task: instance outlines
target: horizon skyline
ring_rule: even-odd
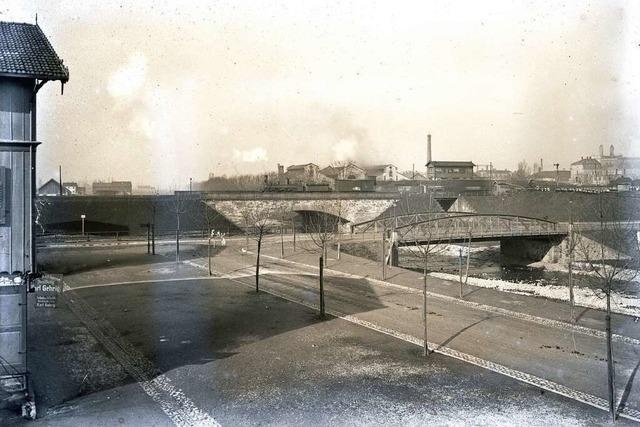
[[[433,159],[469,160],[482,165],[491,163],[498,169],[515,169],[519,161],[569,164],[584,156],[596,156],[599,144],[616,146],[616,153],[640,157],[640,62],[638,58],[640,5],[617,0],[598,5],[572,4],[554,8],[551,0],[532,4],[491,2],[453,7],[444,2],[412,2],[397,6],[375,1],[365,9],[356,4],[267,2],[244,5],[198,1],[177,7],[171,1],[106,3],[68,0],[52,6],[43,0],[9,1],[0,11],[0,20],[34,22],[36,12],[41,26],[69,68],[71,77],[62,97],[56,84],[45,85],[39,94],[39,135],[38,178],[55,177],[59,163],[76,180],[92,181],[123,177],[160,188],[181,187],[185,176],[204,181],[210,175],[261,173],[275,170],[277,163],[293,164],[351,159],[359,163],[391,163],[422,172],[426,161],[426,134],[433,134]]]

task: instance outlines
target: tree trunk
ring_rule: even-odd
[[[177,218],[176,239],[176,263],[180,263],[180,216],[181,215],[177,214]]]
[[[341,258],[341,239],[340,224],[338,224],[337,237],[337,259],[340,260]]]
[[[179,248],[180,243],[179,230],[176,230],[176,263],[179,263],[180,261],[180,254],[179,256],[180,250],[180,246]]]
[[[572,259],[573,255],[571,253],[569,264],[569,295],[570,315],[571,323],[575,323],[576,321],[574,310],[575,310],[574,294],[573,283],[573,275],[572,271],[573,263]]]
[[[469,239],[467,249],[467,255],[466,266],[465,279],[464,284],[466,285],[468,281],[469,275],[470,259],[470,255],[471,239],[472,237],[470,232]]]
[[[462,271],[462,248],[459,248],[459,297],[462,298],[463,294],[463,283],[462,276],[463,278]]]
[[[428,357],[429,353],[428,343],[427,322],[427,273],[428,261],[426,255],[425,257],[423,271],[423,316],[424,338],[424,342],[423,355]]]
[[[208,268],[209,274],[211,277],[212,273],[212,269],[211,250],[211,237],[209,237],[208,242]],[[210,232],[209,234],[211,234]]]
[[[605,322],[606,320],[606,338],[607,358],[608,380],[608,388],[609,410],[612,417],[612,421],[616,421],[616,408],[615,401],[616,403],[615,390],[615,374],[613,357],[612,340],[611,321],[610,298],[610,291],[606,294],[607,308]]]
[[[382,280],[386,280],[386,268],[385,247],[385,235],[384,230],[381,235],[382,236],[381,245],[381,252],[382,272]]]
[[[569,260],[568,267],[569,291],[569,295],[570,315],[571,323],[575,323],[576,319],[575,320],[574,306],[575,302],[574,301],[573,276],[573,260],[574,254],[573,227],[571,223],[569,226]]]
[[[324,291],[324,279],[323,275],[324,261],[322,255],[319,260],[319,299],[320,311],[320,315],[324,320],[325,314]]]
[[[322,247],[323,263],[324,267],[328,266],[327,265],[327,254],[328,250],[327,247],[327,243],[323,241]]]
[[[281,258],[284,258],[284,218],[282,221],[280,233],[281,241]]]
[[[257,250],[256,271],[255,281],[256,287],[256,293],[260,292],[259,291],[259,275],[260,261],[261,245],[261,241],[262,237],[261,236],[258,238],[257,245]]]
[[[293,250],[295,253],[296,249],[296,232],[295,225],[295,221],[292,217],[291,223],[292,222],[293,241]]]

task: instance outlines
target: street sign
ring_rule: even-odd
[[[35,292],[35,296],[36,300],[35,305],[36,308],[56,308],[58,297],[61,292],[61,283],[62,282],[46,278],[40,278],[34,280],[33,288]]]

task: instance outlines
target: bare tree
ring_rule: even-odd
[[[176,217],[176,228],[175,232],[176,242],[176,263],[178,264],[180,261],[180,242],[181,232],[180,223],[181,215],[186,212],[184,200],[180,195],[180,191],[176,191],[174,197],[175,197],[174,204],[174,210]]]
[[[574,276],[573,275],[574,261],[576,249],[578,244],[579,236],[575,231],[573,220],[573,201],[569,200],[569,212],[570,218],[568,228],[568,237],[566,242],[568,277],[570,316],[571,323],[575,323],[576,320],[575,315]]]
[[[521,160],[523,161],[518,162],[517,169],[515,173],[516,178],[525,178],[531,175],[531,169],[526,160]]]
[[[410,226],[402,228],[399,234],[403,236],[403,240],[413,241],[413,246],[407,246],[408,251],[416,258],[418,258],[421,262],[423,273],[423,308],[422,312],[423,332],[424,343],[423,352],[425,356],[429,356],[428,339],[428,326],[427,293],[429,266],[430,257],[433,255],[442,251],[442,246],[437,244],[436,237],[439,235],[446,235],[445,230],[449,228],[449,219],[438,220],[434,217],[424,222]],[[409,212],[413,211],[411,204],[408,199],[400,204],[402,210]],[[429,200],[428,212],[433,212],[432,199],[431,196]]]
[[[598,231],[588,238],[582,238],[577,240],[579,252],[586,264],[589,275],[595,294],[606,300],[606,312],[605,321],[609,410],[614,422],[617,414],[616,402],[614,358],[612,344],[611,313],[611,305],[612,293],[625,290],[638,274],[638,262],[640,258],[640,244],[638,240],[640,233],[636,225],[629,221],[621,220],[615,217],[614,213],[622,211],[619,205],[620,199],[607,201],[605,206],[600,192],[598,206],[600,219]],[[605,222],[605,217],[610,220]]]
[[[279,220],[282,216],[281,210],[274,203],[254,201],[248,203],[243,214],[246,226],[246,235],[257,242],[256,261],[255,280],[256,288],[256,292],[259,292],[260,259],[263,240],[264,236],[273,230],[280,226]]]
[[[318,201],[316,204],[316,213],[307,215],[307,229],[310,242],[318,249],[319,249],[324,261],[324,266],[327,266],[327,254],[330,244],[335,241],[337,236],[339,236],[342,223],[342,213],[343,207],[341,199],[331,200]]]
[[[214,230],[215,221],[222,215],[215,209],[215,205],[211,205],[207,204],[206,200],[200,200],[202,207],[202,214],[204,221],[208,238],[207,247],[208,266],[208,270],[210,277],[212,274],[212,242],[215,238],[215,228]]]

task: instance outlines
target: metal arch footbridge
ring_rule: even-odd
[[[381,218],[351,225],[353,233],[362,233],[373,230],[375,232],[381,231],[392,234],[391,238],[399,246],[422,244],[456,243],[470,241],[490,241],[513,237],[532,238],[552,237],[556,236],[560,237],[569,234],[566,225],[545,219],[517,215],[501,214],[486,214],[463,212],[422,212]]]

